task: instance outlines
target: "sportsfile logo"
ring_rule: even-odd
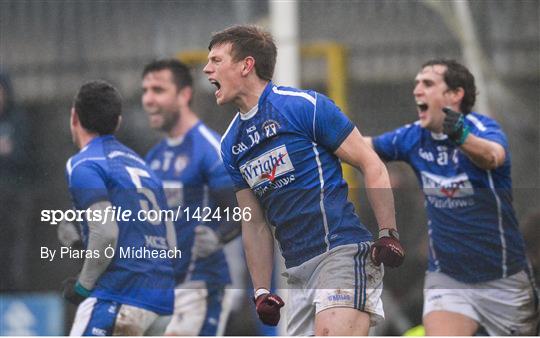
[[[282,145],[267,152],[252,160],[247,162],[239,168],[244,178],[252,188],[256,187],[266,182],[274,182],[276,178],[294,170],[292,163],[288,154],[286,146]]]
[[[474,194],[474,191],[471,183],[466,173],[461,174],[453,177],[447,177],[436,175],[422,171],[421,174],[424,193],[429,196],[434,196],[446,198],[461,198],[468,197]]]

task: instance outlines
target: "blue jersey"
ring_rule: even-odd
[[[503,165],[493,170],[484,170],[474,165],[468,157],[447,139],[446,135],[433,133],[426,129],[420,127],[419,123],[411,124],[381,135],[373,139],[374,148],[383,159],[405,161],[411,165],[424,192],[428,221],[429,245],[429,271],[441,271],[460,281],[470,283],[487,281],[505,277],[524,269],[525,264],[524,246],[512,204],[511,178],[510,173],[511,163],[507,140],[499,125],[491,118],[475,113],[466,114],[465,122],[473,135],[495,142],[503,146],[506,152],[506,158]]]
[[[131,210],[128,222],[115,217],[119,230],[115,255],[107,269],[99,278],[92,292],[91,297],[132,305],[161,314],[168,314],[172,312],[174,295],[173,296],[174,280],[171,258],[154,258],[150,256],[142,258],[134,258],[132,252],[140,248],[145,248],[149,251],[158,252],[170,249],[166,236],[166,226],[160,222],[154,224],[139,220],[139,211],[150,206],[155,210],[166,209],[165,197],[160,181],[137,154],[116,140],[114,136],[108,135],[95,138],[78,153],[67,161],[67,177],[69,189],[76,209],[85,210],[95,203],[101,201],[109,201],[116,210]],[[86,247],[88,243],[88,223],[85,218],[81,225],[83,241]],[[128,255],[121,257],[121,250]],[[138,189],[144,188],[144,194]]]
[[[354,128],[353,124],[330,99],[313,91],[302,91],[293,88],[277,87],[270,82],[259,99],[258,105],[245,115],[237,114],[223,137],[221,145],[223,160],[237,190],[249,188],[253,191],[265,212],[267,221],[276,228],[276,235],[287,267],[296,266],[337,246],[371,240],[371,234],[361,223],[354,211],[353,205],[347,200],[348,188],[343,178],[340,160],[333,154]]]
[[[226,172],[219,154],[219,135],[205,126],[202,122],[198,122],[181,139],[164,139],[148,152],[146,159],[151,168],[163,182],[168,200],[169,207],[176,210],[179,206],[182,211],[175,223],[177,235],[177,242],[183,253],[190,253],[194,242],[194,227],[200,224],[208,226],[216,230],[220,224],[217,218],[211,217],[214,212],[219,212],[222,218],[226,214],[219,209],[209,192],[213,190],[232,189],[232,184]],[[227,284],[231,282],[227,264],[223,250],[219,250],[209,256],[195,260],[194,271],[188,271],[190,259],[183,259],[175,267],[176,282],[182,282],[187,277],[192,280],[203,280],[208,283],[219,284]],[[208,215],[206,219],[193,216],[198,208],[201,217]]]

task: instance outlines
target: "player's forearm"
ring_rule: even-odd
[[[393,194],[391,187],[388,173],[383,163],[380,160],[365,167],[364,171],[365,183],[367,190],[368,199],[373,210],[378,223],[379,228],[391,228],[396,229],[395,208]]]
[[[243,222],[242,227],[242,238],[248,267],[251,277],[253,286],[255,289],[262,288],[270,289],[271,285],[271,279],[273,264],[273,237],[266,223],[262,223],[257,224],[250,222]]]
[[[477,166],[482,169],[487,170],[495,169],[504,163],[505,157],[505,151],[503,147],[497,143],[483,139],[474,135],[469,134],[464,143],[460,146],[460,150],[464,152],[469,159]]]
[[[110,258],[105,255],[105,249],[110,246],[115,249],[118,238],[118,226],[115,221],[105,222],[88,222],[89,232],[87,250],[99,253],[99,257],[86,258],[83,265],[79,278],[80,285],[89,290],[93,289],[97,281],[103,272],[107,269],[113,258]],[[111,205],[107,201],[106,205],[95,205],[90,207],[90,209],[104,208],[108,205]]]
[[[384,164],[373,149],[372,139],[363,137],[356,127],[338,148],[335,153],[340,159],[354,166],[363,173],[368,196],[369,200],[378,222],[380,228],[396,228],[394,201],[388,173]]]
[[[363,136],[363,139],[366,144],[372,149],[374,150],[373,139],[374,138],[370,137]]]

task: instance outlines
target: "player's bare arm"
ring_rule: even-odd
[[[343,142],[335,153],[340,159],[353,166],[363,173],[368,196],[371,205],[374,211],[378,224],[380,228],[387,228],[396,229],[395,210],[393,196],[388,173],[386,167],[378,156],[364,139],[356,127]]]
[[[362,136],[363,139],[366,144],[372,149],[374,149],[373,140],[373,138],[371,137]]]
[[[239,207],[243,210],[247,208],[251,209],[251,220],[242,219],[242,238],[248,267],[251,277],[253,286],[255,290],[261,288],[270,289],[273,264],[273,236],[265,219],[264,214],[256,197],[250,189],[243,189],[236,193]]]
[[[505,150],[500,144],[474,135],[470,133],[464,122],[464,114],[445,106],[442,110],[444,114],[443,131],[466,155],[475,165],[482,169],[487,170],[495,169],[503,164],[506,156]]]
[[[276,326],[280,319],[280,310],[285,304],[279,296],[270,292],[271,279],[273,264],[273,236],[266,221],[261,207],[253,192],[249,189],[244,189],[237,192],[237,198],[239,207],[243,210],[248,207],[251,212],[251,219],[242,219],[242,236],[247,264],[255,291],[254,296],[254,300],[257,313],[260,319],[265,325]]]
[[[483,169],[488,170],[495,169],[503,164],[506,157],[506,153],[503,147],[499,144],[495,142],[487,140],[477,136],[470,134],[460,148],[475,165]]]

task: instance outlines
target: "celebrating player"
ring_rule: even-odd
[[[247,261],[255,291],[256,310],[263,323],[276,325],[280,318],[280,308],[285,305],[279,296],[269,292],[273,263],[273,238],[269,225],[273,226],[287,267],[289,298],[287,306],[288,335],[366,335],[370,326],[383,318],[381,297],[383,269],[380,265],[399,266],[404,256],[396,229],[393,198],[386,169],[382,162],[363,140],[359,131],[331,100],[316,92],[276,86],[271,82],[277,51],[271,35],[254,26],[235,26],[213,35],[209,48],[208,62],[204,69],[210,82],[216,86],[215,98],[220,106],[231,101],[240,109],[222,139],[221,148],[224,163],[234,182],[239,207],[251,209],[251,218],[242,220],[243,240]],[[370,232],[360,222],[351,203],[347,201],[348,188],[342,177],[340,158],[364,172],[368,194],[380,228],[378,240],[372,245]]]
[[[82,270],[77,278],[68,279],[64,284],[64,297],[73,303],[79,305],[70,335],[141,335],[159,315],[172,313],[174,280],[169,251],[175,247],[176,236],[172,224],[168,228],[164,222],[137,220],[136,215],[142,215],[139,211],[160,210],[166,207],[165,195],[159,180],[136,153],[116,140],[113,135],[121,120],[121,98],[116,89],[106,82],[94,81],[83,85],[77,94],[71,112],[71,131],[74,143],[81,150],[67,161],[67,179],[74,206],[79,210],[91,210],[93,215],[107,215],[106,210],[131,210],[128,222],[116,216],[102,219],[94,218],[85,219],[82,223],[82,235],[86,254]],[[142,249],[151,254],[134,258],[132,251]],[[122,250],[127,257],[122,258]]]
[[[386,133],[367,141],[383,159],[405,161],[413,168],[423,189],[428,218],[429,252],[429,263],[425,281],[423,319],[427,335],[474,335],[480,325],[491,335],[535,335],[538,317],[535,291],[529,277],[522,238],[512,205],[510,158],[507,139],[500,127],[492,118],[471,111],[477,97],[474,78],[467,68],[455,61],[442,59],[427,61],[416,76],[413,94],[416,101],[419,121]]]
[[[165,133],[167,137],[150,150],[146,157],[147,162],[163,182],[170,208],[179,208],[186,213],[175,223],[180,247],[184,249],[191,248],[192,256],[190,260],[183,259],[175,267],[177,286],[175,290],[175,307],[173,316],[165,331],[166,335],[223,335],[230,308],[227,299],[231,290],[226,289],[226,285],[231,283],[228,265],[221,247],[240,233],[240,222],[234,222],[231,216],[236,204],[231,182],[220,159],[218,134],[204,125],[190,108],[193,92],[192,85],[193,81],[188,67],[176,59],[154,61],[144,68],[142,85],[143,91],[142,102],[149,119],[150,126]],[[197,213],[200,217],[194,217],[193,213]]]

